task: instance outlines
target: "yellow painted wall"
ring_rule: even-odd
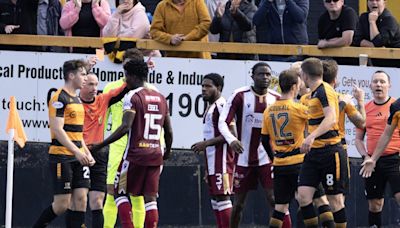
[[[400,1],[398,0],[386,0],[386,5],[387,7],[391,12],[397,19],[399,22],[400,20]],[[367,11],[367,0],[359,0],[359,14],[361,14]]]

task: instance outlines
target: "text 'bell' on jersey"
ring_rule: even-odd
[[[311,133],[318,127],[325,118],[324,114],[323,109],[329,106],[334,108],[335,113],[337,121],[339,116],[339,104],[337,94],[336,92],[328,83],[322,82],[315,90],[310,93],[304,94],[301,100],[303,104],[307,106],[309,110],[308,120],[308,132]],[[312,148],[321,148],[327,145],[333,145],[338,143],[342,140],[339,135],[339,126],[338,121],[325,133],[319,137],[315,138]]]
[[[339,98],[339,134],[341,139],[344,139],[345,137],[345,116],[347,115],[348,117],[353,116],[358,114],[358,111],[354,105],[355,104],[349,103],[344,102],[346,101],[341,101],[340,99],[343,94],[337,93]]]
[[[367,151],[369,155],[372,155],[376,147],[377,143],[385,128],[388,123],[390,112],[390,108],[392,103],[396,101],[394,98],[389,98],[388,101],[382,104],[376,104],[373,100],[369,102],[365,105],[366,117],[366,128],[365,128],[367,139]],[[388,155],[400,152],[399,151],[400,145],[400,140],[399,129],[395,129],[395,130],[389,143],[382,155]]]
[[[66,133],[68,137],[78,148],[83,149],[82,145],[83,135],[84,113],[84,109],[82,104],[78,96],[72,96],[62,89],[58,89],[49,102],[49,117],[60,117],[64,119],[64,124],[63,128]],[[74,156],[74,153],[70,151],[57,140],[53,132],[51,130],[51,137],[52,141],[49,150],[49,154],[56,155],[63,155]]]
[[[160,141],[161,133],[164,123],[165,118],[168,114],[168,109],[166,100],[163,95],[156,91],[142,87],[141,87],[129,92],[124,99],[124,111],[130,111],[135,112],[135,117],[131,128],[128,134],[128,145],[123,158],[137,165],[148,166],[155,166],[162,165],[163,161],[161,144]]]
[[[92,102],[86,102],[82,100],[85,112],[84,126],[83,131],[83,135],[86,145],[102,142],[104,138],[104,125],[107,120],[105,120],[108,107],[111,103],[115,103],[123,98],[123,95],[129,90],[125,89],[126,87],[126,83],[121,85],[121,86],[111,90],[110,92],[106,93],[98,94]]]
[[[208,175],[213,175],[216,173],[222,174],[227,173],[233,173],[234,165],[234,153],[226,142],[211,146],[207,146],[205,155],[208,172]],[[204,140],[208,140],[220,136],[221,134],[218,128],[218,122],[220,114],[222,111],[226,101],[223,97],[221,97],[208,107],[207,111],[204,115],[203,120],[203,134]]]
[[[261,132],[263,116],[263,112],[268,106],[273,104],[280,96],[279,94],[274,91],[270,90],[265,94],[261,95],[256,94],[251,87],[247,86],[236,90],[234,93],[229,99],[221,114],[219,122],[219,130],[229,144],[236,139],[228,129],[228,125],[235,119],[238,136],[238,140],[240,140],[244,148],[244,152],[236,156],[236,164],[243,167],[254,166],[261,166],[270,163],[268,156],[261,143]]]
[[[287,100],[278,100],[264,111],[263,120],[262,134],[270,136],[270,140],[272,147],[275,152],[275,157],[273,163],[274,166],[282,166],[298,164],[303,162],[304,154],[301,154],[299,149],[304,141],[304,133],[308,119],[308,108],[301,104],[295,102],[291,99]]]

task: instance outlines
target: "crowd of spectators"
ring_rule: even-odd
[[[309,12],[310,0],[156,0],[13,0],[0,0],[0,34],[26,34],[104,37],[150,38],[166,44],[177,46],[183,41],[260,43],[279,44],[309,44],[309,37],[307,29],[307,20]],[[344,0],[322,0],[326,11],[322,13],[318,21],[318,39],[317,46],[321,49],[348,46],[400,48],[400,29],[396,19],[386,7],[386,0],[367,0],[368,10],[359,17],[354,9],[345,5]],[[212,58],[237,59],[253,59],[283,61],[294,61],[301,60],[302,56],[276,56],[233,54],[225,54],[219,53]],[[177,52],[169,51],[163,52],[164,56],[176,57],[211,58],[210,52]],[[6,46],[2,45],[0,49],[7,50],[33,50],[38,51],[36,47]],[[71,48],[69,52],[82,53],[95,53],[92,48]],[[397,64],[390,61],[379,62],[373,59],[372,64],[387,65],[391,66]],[[342,64],[354,64],[351,59],[341,58],[337,61]],[[53,47],[42,47],[40,51],[64,51]],[[153,56],[160,56],[157,51]]]

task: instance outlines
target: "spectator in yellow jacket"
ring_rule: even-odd
[[[158,5],[154,13],[153,19],[150,32],[153,39],[163,43],[176,46],[180,45],[184,41],[197,41],[208,42],[208,32],[211,22],[211,20],[204,0],[163,0]],[[210,53],[206,52],[181,52],[167,51],[166,56],[170,57],[203,58],[210,59]]]

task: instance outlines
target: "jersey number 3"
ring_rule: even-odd
[[[146,139],[151,140],[159,140],[160,138],[161,130],[161,126],[155,122],[158,120],[160,120],[162,119],[162,115],[160,114],[153,114],[147,113],[144,115],[145,121],[144,136],[142,136]],[[156,133],[150,134],[150,130],[155,131],[156,131]]]

